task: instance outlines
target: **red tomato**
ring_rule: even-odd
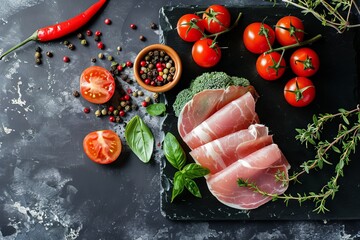
[[[278,21],[275,27],[275,33],[277,41],[283,46],[291,45],[296,43],[299,42],[303,41],[304,35],[304,26],[301,19],[298,18],[294,16],[286,16],[278,20]]]
[[[295,107],[302,107],[306,106],[311,103],[314,99],[316,94],[315,87],[310,79],[303,77],[295,77],[287,82],[284,89],[284,96],[287,102],[291,105]]]
[[[320,66],[320,61],[317,53],[313,50],[309,48],[300,48],[293,53],[290,58],[290,66],[293,72],[298,76],[304,77],[308,77],[314,75],[318,70]]]
[[[80,90],[81,94],[87,101],[98,104],[103,104],[110,100],[114,94],[115,88],[115,81],[112,75],[109,71],[102,67],[96,66],[91,66],[83,71],[80,77]]]
[[[100,164],[108,164],[114,162],[119,156],[121,152],[122,148],[122,144],[120,139],[118,135],[114,131],[110,130],[101,130],[95,131],[90,133],[86,135],[83,141],[83,147],[84,151],[89,158],[93,161]]]
[[[246,48],[248,50],[253,53],[258,54],[264,53],[265,52],[269,50],[270,48],[269,43],[271,46],[274,44],[275,38],[275,34],[273,29],[268,25],[264,23],[259,22],[255,22],[250,24],[245,28],[243,35],[243,41]],[[267,40],[266,36],[268,36],[268,42]]]
[[[177,23],[177,32],[181,39],[188,42],[194,42],[202,38],[203,36],[204,31],[204,27],[203,20],[198,16],[194,14],[186,14],[179,18],[179,19]]]
[[[272,52],[268,54],[263,53],[259,56],[256,63],[256,68],[258,73],[263,79],[268,80],[274,80],[278,79],[284,74],[286,65],[284,58],[282,57],[280,53],[276,52]]]
[[[206,68],[212,67],[214,66],[220,61],[221,57],[221,50],[219,46],[215,43],[213,43],[213,40],[208,38],[204,38],[206,39],[202,39],[195,42],[192,48],[192,56],[195,62],[200,66]]]
[[[227,8],[221,5],[212,5],[207,8],[203,14],[202,18],[205,20],[205,28],[208,32],[213,33],[218,33],[225,30],[230,27],[231,19],[231,15]]]

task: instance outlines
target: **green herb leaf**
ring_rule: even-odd
[[[147,113],[148,113],[152,116],[158,116],[164,114],[166,111],[166,105],[163,103],[154,103],[156,104],[151,104],[148,106],[146,108]]]
[[[185,178],[185,187],[195,196],[199,198],[201,198],[202,197],[199,189],[197,185],[194,180],[193,180],[189,178]]]
[[[185,179],[181,171],[179,171],[175,173],[174,178],[172,194],[171,202],[173,202],[173,201],[178,195],[182,193],[185,185]]]
[[[129,147],[136,155],[139,159],[145,163],[149,162],[151,158],[153,152],[154,144],[154,138],[150,129],[138,115],[136,115],[127,123],[125,130],[125,138]]]
[[[181,170],[184,166],[186,162],[186,156],[184,151],[174,135],[172,133],[168,132],[165,137],[163,147],[164,154],[166,158],[175,169]]]
[[[198,178],[202,177],[210,173],[210,172],[208,169],[201,166],[195,163],[190,163],[184,167],[182,171],[183,173],[186,177],[191,179]]]

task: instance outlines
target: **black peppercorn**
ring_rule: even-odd
[[[94,58],[91,58],[91,62],[95,63],[96,62],[96,58],[92,57]]]
[[[142,41],[146,41],[146,38],[142,35],[138,38]]]
[[[47,51],[46,54],[46,56],[51,57],[53,57],[53,53],[49,51]]]
[[[36,47],[35,51],[41,53],[42,51],[42,50],[39,46],[37,47]]]
[[[73,92],[73,96],[75,97],[79,97],[80,95],[80,93],[76,90],[74,91]]]
[[[68,43],[68,47],[67,45],[68,49],[73,50],[75,49],[75,44],[74,46],[71,42],[69,45]]]
[[[82,33],[78,33],[77,36],[78,39],[83,39],[84,37]]]
[[[158,28],[156,23],[151,23],[150,27],[152,28],[150,29],[156,30]]]
[[[100,36],[95,35],[94,38],[94,39],[96,42],[100,42],[101,40]]]

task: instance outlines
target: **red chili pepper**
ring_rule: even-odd
[[[37,30],[28,38],[19,44],[13,47],[4,53],[0,56],[0,60],[6,55],[22,46],[31,41],[36,41],[45,42],[57,39],[65,36],[77,30],[86,24],[101,8],[106,2],[106,0],[99,0],[99,1],[88,8],[88,9],[74,17],[63,22],[57,23],[57,24],[41,28]]]

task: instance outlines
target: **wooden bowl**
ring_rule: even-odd
[[[147,90],[152,92],[156,92],[160,93],[168,91],[174,87],[179,81],[181,77],[182,69],[182,65],[181,60],[179,56],[175,50],[168,46],[163,44],[154,44],[148,46],[144,48],[140,51],[135,59],[134,64],[134,75],[136,80],[141,87]],[[170,81],[160,86],[153,86],[149,84],[148,83],[147,85],[141,77],[140,71],[142,66],[140,65],[141,61],[143,61],[145,57],[150,51],[155,51],[153,50],[165,51],[166,54],[173,60],[175,69],[175,73],[174,73],[172,81]]]

